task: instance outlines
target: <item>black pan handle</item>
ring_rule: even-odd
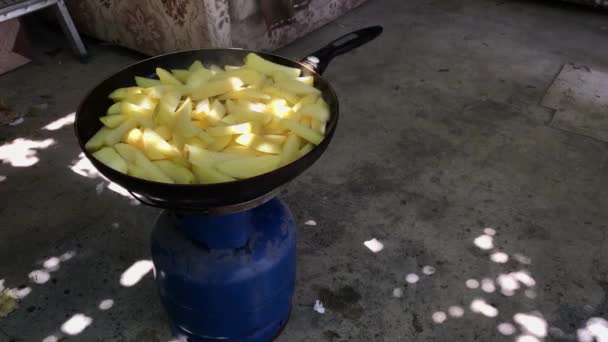
[[[348,52],[378,37],[383,31],[383,26],[370,26],[347,34],[333,41],[324,47],[312,53],[300,62],[305,65],[317,73],[322,74],[333,58]]]

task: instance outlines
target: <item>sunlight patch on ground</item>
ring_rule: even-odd
[[[370,250],[374,253],[380,252],[384,248],[384,244],[376,239],[377,238],[373,238],[373,239],[365,241],[363,244]]]
[[[432,315],[432,319],[434,323],[440,324],[446,321],[447,319],[447,315],[442,311],[437,311],[439,312],[434,312]]]
[[[96,188],[97,195],[100,195],[104,190],[106,188],[131,200],[130,204],[135,205],[139,205],[138,201],[134,199],[126,189],[117,184],[112,182],[99,173],[84,153],[80,153],[77,160],[69,167],[73,172],[84,177],[93,179],[98,178],[102,178],[104,181],[98,184]]]
[[[98,308],[103,311],[108,310],[113,307],[114,303],[114,300],[110,299],[107,299],[103,300],[99,303]]]
[[[35,270],[29,273],[29,279],[35,283],[38,284],[43,284],[49,281],[51,277],[49,272],[42,270]]]
[[[470,289],[475,289],[479,288],[480,285],[478,280],[474,279],[467,279],[465,283],[466,287]]]
[[[69,335],[78,335],[92,323],[93,319],[81,313],[79,313],[74,315],[70,318],[64,323],[63,323],[61,327],[61,331]]]
[[[70,113],[65,116],[54,121],[50,123],[43,127],[44,130],[53,131],[58,130],[68,125],[70,125],[74,123],[75,119],[75,113]]]
[[[492,293],[495,292],[495,285],[493,280],[489,278],[485,278],[481,280],[481,288],[484,292],[488,293]]]
[[[495,252],[490,255],[490,258],[493,262],[502,264],[508,262],[509,258],[509,257],[506,253],[502,252]]]
[[[513,324],[505,322],[498,324],[497,329],[501,334],[506,336],[510,336],[516,333],[516,328]]]
[[[20,138],[18,138],[10,142],[0,146],[0,161],[9,164],[14,167],[28,167],[35,164],[40,160],[37,156],[38,150],[45,149],[57,142],[53,139],[47,139],[38,141]]]
[[[414,284],[418,282],[420,278],[419,277],[418,275],[414,273],[409,273],[411,274],[407,274],[405,278],[406,282],[410,284]]]
[[[493,241],[493,237],[489,235],[481,235],[474,239],[474,244],[479,248],[483,250],[489,250],[493,248],[494,246]]]
[[[450,306],[448,309],[448,313],[450,316],[451,317],[455,318],[459,318],[463,316],[464,314],[464,310],[462,307],[458,306]]]
[[[470,307],[471,311],[475,313],[479,313],[487,317],[496,317],[498,314],[498,310],[493,306],[487,303],[484,299],[479,298],[472,300]]]
[[[121,275],[120,280],[120,284],[125,287],[131,287],[135,285],[148,273],[153,270],[153,264],[151,260],[139,260],[131,266]]]

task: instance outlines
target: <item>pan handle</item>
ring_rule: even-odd
[[[370,26],[347,34],[333,41],[324,47],[312,53],[300,62],[305,65],[317,73],[322,74],[333,58],[348,52],[378,37],[383,31],[383,26]]]

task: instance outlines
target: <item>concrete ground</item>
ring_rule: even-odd
[[[337,135],[323,158],[289,186],[282,197],[290,206],[299,223],[297,288],[291,320],[278,341],[578,341],[608,341],[608,266],[606,235],[608,220],[608,149],[606,143],[547,126],[554,112],[538,104],[564,63],[607,67],[608,31],[607,14],[551,1],[413,0],[375,0],[278,52],[299,58],[340,34],[371,24],[384,24],[385,34],[376,41],[336,60],[325,73],[339,94],[342,115]],[[0,321],[0,341],[53,341],[64,336],[60,328],[81,332],[67,341],[167,341],[171,339],[150,272],[130,288],[119,284],[122,274],[138,261],[149,259],[149,232],[158,210],[132,204],[130,199],[114,191],[81,160],[71,125],[47,125],[72,113],[89,88],[110,73],[143,57],[132,52],[89,41],[93,59],[86,65],[73,59],[61,34],[34,27],[35,62],[0,77],[0,94],[27,116],[20,126],[0,126],[0,287],[12,288],[23,297],[18,308]],[[363,243],[375,238],[384,248],[374,253]],[[318,298],[328,310],[323,316],[312,309]],[[312,218],[317,226],[303,225]]]

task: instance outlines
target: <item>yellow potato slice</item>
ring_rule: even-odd
[[[296,134],[314,144],[317,145],[322,141],[324,137],[319,133],[313,130],[302,125],[291,119],[282,119],[280,122],[281,125],[291,130]]]
[[[327,122],[330,118],[330,114],[329,109],[318,103],[313,104],[306,104],[298,111],[301,115],[311,117],[323,122]]]
[[[200,60],[196,60],[198,61],[193,62],[191,66],[190,66],[188,70],[192,73],[196,71],[201,69],[205,69],[203,64]]]
[[[238,154],[246,156],[255,156],[259,155],[259,153],[253,150],[252,150],[246,146],[238,145],[230,145],[221,151],[224,153],[227,153]]]
[[[144,146],[143,145],[143,132],[138,128],[132,128],[127,134],[123,140],[125,142],[141,150],[143,150]]]
[[[246,157],[215,163],[216,169],[225,174],[235,178],[247,178],[257,176],[271,171],[277,168],[280,162],[280,156],[261,156],[257,157]]]
[[[236,70],[241,68],[240,66],[226,65],[224,67],[225,72],[226,71]]]
[[[143,88],[147,88],[159,85],[161,84],[161,80],[152,79],[145,77],[135,76],[135,82],[138,86]]]
[[[168,160],[160,160],[152,162],[161,169],[161,171],[178,184],[191,184],[195,182],[195,177],[193,173],[188,169]]]
[[[188,157],[188,159],[192,165],[197,165],[201,166],[208,165],[212,165],[218,162],[242,158],[242,155],[238,154],[219,152],[211,151],[201,147],[193,145],[186,145],[185,147]]]
[[[180,156],[180,153],[156,132],[150,128],[146,128],[143,133],[143,142],[144,152],[149,159],[154,160],[160,160],[170,158],[175,158]]]
[[[314,85],[314,77],[312,76],[304,76],[294,79],[297,81],[303,83],[307,85],[312,86]]]
[[[211,109],[211,105],[209,101],[209,99],[204,99],[194,104],[194,108],[191,115],[193,119],[198,120],[205,120]]]
[[[193,124],[191,120],[192,118],[191,114],[192,110],[192,101],[188,97],[177,111],[175,115],[175,133],[184,137],[187,138],[196,136],[199,133],[200,129]]]
[[[272,99],[271,95],[266,94],[260,90],[253,89],[249,89],[245,88],[247,89],[242,89],[229,92],[219,97],[219,100],[240,99],[248,100],[253,101],[257,101],[261,100],[264,101],[268,101]]]
[[[99,118],[102,123],[107,127],[112,128],[114,128],[118,126],[129,118],[129,116],[125,115],[107,115],[109,116],[104,116]]]
[[[136,164],[136,154],[141,152],[140,150],[128,144],[123,143],[119,143],[114,146],[114,148],[123,159],[128,163],[132,164]]]
[[[196,101],[215,96],[221,95],[234,90],[238,89],[242,87],[243,83],[240,79],[236,78],[226,78],[213,81],[210,81],[194,89],[190,93],[190,97]]]
[[[281,148],[282,142],[277,142],[277,139],[266,138],[262,136],[254,134],[244,134],[239,136],[235,140],[235,142],[242,145],[261,152],[272,154],[278,154],[281,152]]]
[[[112,146],[120,142],[123,138],[129,131],[137,126],[138,122],[132,119],[129,119],[121,124],[117,127],[110,130],[105,136],[103,141],[105,146]]]
[[[212,77],[212,73],[208,70],[204,68],[201,68],[191,73],[188,78],[186,82],[186,90],[187,88],[190,92],[191,91],[201,86],[205,83]]]
[[[120,157],[120,155],[116,152],[114,148],[110,147],[105,147],[92,154],[95,158],[109,167],[115,170],[127,174],[128,168],[126,161]]]
[[[272,116],[265,112],[260,112],[252,110],[250,108],[240,105],[235,105],[232,109],[231,114],[237,118],[241,121],[247,121],[258,122],[262,124],[267,124],[272,120]]]
[[[182,82],[180,81],[173,75],[168,71],[164,69],[159,67],[160,68],[156,68],[156,73],[159,78],[161,82],[161,83],[166,84],[180,86],[182,85]]]
[[[232,140],[232,136],[230,135],[223,135],[225,136],[220,136],[213,138],[213,142],[207,145],[207,149],[211,150],[212,151],[219,151],[225,148]]]
[[[299,112],[300,109],[305,105],[310,104],[314,104],[317,100],[319,97],[315,94],[309,94],[301,99],[301,100],[292,107],[293,112]]]
[[[215,99],[211,104],[211,107],[209,113],[208,111],[207,120],[212,123],[216,123],[226,116],[226,109],[219,100]]]
[[[314,145],[309,143],[305,145],[298,151],[298,157],[301,157],[305,155],[311,151],[314,147]]]
[[[286,79],[275,83],[275,87],[294,94],[302,96],[305,95],[314,94],[318,95],[321,93],[320,90],[297,80],[292,80]]]
[[[175,124],[175,112],[179,104],[181,97],[180,92],[174,91],[170,91],[163,95],[158,105],[158,109],[156,115],[156,121],[158,124],[165,125],[171,129]]]
[[[151,180],[153,179],[149,179],[149,176],[143,168],[136,165],[132,163],[128,163],[128,175],[134,177],[147,180]]]
[[[124,88],[120,88],[113,91],[108,97],[116,102],[123,100],[125,98],[130,95],[137,94],[141,94],[142,92],[142,88],[140,87],[128,87]]]
[[[246,56],[245,61],[245,66],[251,69],[256,70],[267,75],[271,75],[276,72],[280,72],[285,74],[290,77],[299,77],[301,74],[301,69],[293,68],[282,65],[266,60],[259,56],[253,53],[251,53]]]
[[[252,133],[255,125],[249,121],[244,123],[227,126],[219,126],[207,129],[206,131],[210,136],[215,137],[237,134],[243,134]]]
[[[164,140],[169,141],[172,137],[172,131],[166,126],[157,126],[154,130],[157,134],[161,136]]]
[[[172,69],[171,72],[172,75],[182,83],[186,83],[189,78],[191,74],[189,70],[183,69]]]
[[[295,105],[299,100],[300,99],[297,95],[279,88],[272,86],[268,86],[263,89],[264,93],[268,94],[274,98],[283,99],[290,103],[290,104]]]
[[[119,155],[126,161],[142,169],[138,172],[142,172],[146,177],[139,177],[154,181],[173,184],[173,180],[163,173],[161,169],[146,157],[143,152],[127,144],[121,144],[114,146]],[[128,172],[133,172],[130,168]]]
[[[316,131],[322,134],[323,135],[325,135],[326,131],[326,123],[319,120],[315,118],[314,117],[311,121],[311,128]]]
[[[244,85],[248,85],[257,86],[264,80],[264,76],[255,70],[244,68],[228,71],[216,74],[212,79],[212,81],[229,78],[235,78],[241,81]]]
[[[106,113],[108,115],[117,115],[121,113],[121,103],[119,102],[117,102],[115,103],[109,107]]]
[[[182,87],[172,85],[160,84],[162,85],[151,86],[153,87],[146,88],[143,90],[143,94],[155,101],[157,101],[161,99],[163,95],[170,91],[174,91],[181,92]]]
[[[281,160],[279,165],[282,166],[286,165],[298,159],[299,155],[299,148],[301,143],[301,139],[298,135],[294,133],[290,133],[286,141],[283,146],[281,154]]]
[[[196,177],[199,183],[204,184],[212,184],[228,182],[236,180],[236,179],[220,172],[210,165],[193,165],[192,170]]]
[[[153,114],[154,112],[154,108],[145,107],[136,105],[128,102],[121,102],[121,110],[122,114],[126,115],[135,120],[144,127],[154,127],[154,118]]]

